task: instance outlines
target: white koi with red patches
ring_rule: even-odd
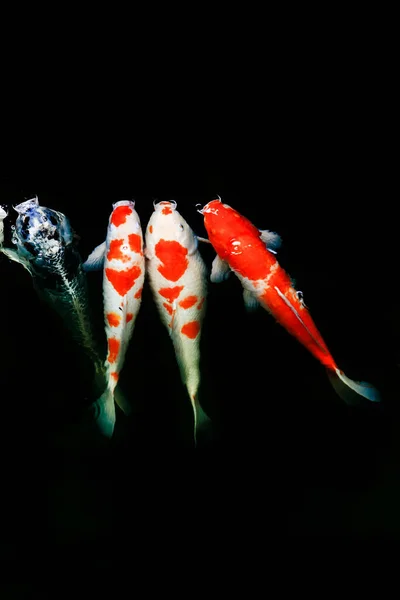
[[[160,202],[154,206],[154,211],[149,221],[145,235],[146,245],[145,254],[147,261],[146,271],[155,302],[162,322],[167,329],[172,340],[183,383],[186,385],[192,403],[194,414],[194,433],[196,442],[196,432],[208,419],[198,402],[198,391],[200,384],[200,346],[201,328],[206,308],[207,284],[207,270],[198,248],[198,239],[188,224],[176,209],[176,202]]]
[[[145,275],[145,263],[143,249],[143,236],[139,217],[134,207],[135,201],[121,201],[114,204],[109,220],[106,240],[93,251],[84,264],[85,270],[95,270],[103,267],[103,292],[105,331],[108,349],[105,365],[107,384],[109,395],[109,414],[114,410],[115,419],[114,398],[118,403],[118,397],[114,397],[114,393],[125,359],[141,304],[141,292],[143,287]],[[127,406],[121,406],[126,412]]]
[[[247,219],[228,205],[222,203],[220,199],[211,201],[199,212],[204,215],[204,225],[209,235],[209,239],[217,254],[212,266],[211,281],[220,282],[227,278],[231,269],[237,275],[244,288],[243,294],[246,307],[251,311],[260,303],[292,335],[310,351],[326,368],[336,390],[346,402],[358,401],[357,396],[362,396],[373,402],[380,401],[380,393],[370,385],[364,382],[355,382],[346,377],[338,367],[316,326],[304,302],[302,292],[296,291],[291,279],[275,258],[276,250],[281,245],[280,236],[267,230],[261,232]],[[351,390],[353,398],[348,396]]]

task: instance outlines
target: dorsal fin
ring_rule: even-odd
[[[314,341],[325,354],[327,350],[323,347],[321,345],[318,341],[310,331],[304,322],[301,318],[298,312],[285,295],[281,292],[277,286],[274,286],[274,287],[278,294],[290,308],[293,312]]]

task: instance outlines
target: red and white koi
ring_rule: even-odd
[[[127,350],[131,339],[141,303],[141,298],[145,275],[145,262],[143,250],[143,236],[139,217],[134,207],[135,201],[119,201],[113,205],[113,210],[110,216],[106,240],[91,253],[84,265],[85,271],[103,269],[103,293],[105,328],[108,347],[108,353],[105,363],[107,390],[103,395],[105,428],[110,429],[110,425],[114,426],[115,420],[115,410],[114,399],[119,405],[122,398],[114,393],[124,363]],[[121,405],[122,409],[127,412],[127,406]]]
[[[153,295],[162,322],[167,329],[172,340],[183,383],[186,385],[194,411],[194,435],[196,443],[196,433],[209,419],[205,414],[198,401],[198,391],[200,383],[200,341],[202,324],[205,312],[207,291],[207,269],[198,249],[198,239],[188,224],[176,209],[177,203],[164,201],[154,205],[154,211],[148,223],[145,236],[146,244],[145,254],[147,261],[146,270]]]
[[[237,275],[244,288],[243,294],[246,307],[251,310],[260,303],[292,335],[301,343],[326,367],[332,383],[339,394],[345,401],[352,401],[355,393],[373,402],[381,401],[379,392],[369,384],[364,382],[356,382],[350,379],[340,370],[316,327],[304,302],[302,293],[295,290],[290,277],[278,263],[275,254],[281,243],[280,236],[267,230],[261,232],[250,221],[228,205],[218,199],[210,202],[199,211],[204,217],[204,224],[211,242],[217,254],[212,266],[211,281],[218,282],[226,278],[231,270]]]

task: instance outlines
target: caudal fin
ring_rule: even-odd
[[[114,391],[114,399],[116,403],[119,407],[124,413],[127,416],[131,415],[132,411],[132,408],[124,393],[122,391],[119,385],[118,384]]]
[[[354,405],[359,403],[362,397],[363,397],[372,402],[381,402],[381,397],[379,391],[370,384],[366,382],[356,382],[347,377],[343,372],[338,369],[332,370],[328,369],[327,371],[331,382],[335,390],[338,394],[347,404]]]
[[[196,399],[194,395],[191,399],[193,408],[194,420],[194,439],[195,447],[197,444],[197,440],[198,434],[206,430],[211,424],[211,420],[206,414],[200,405],[197,399]]]
[[[107,388],[95,403],[96,411],[95,421],[98,428],[102,435],[111,438],[113,434],[116,420],[115,405],[112,391]]]

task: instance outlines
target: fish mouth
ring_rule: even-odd
[[[216,208],[209,206],[215,202],[220,202],[221,204],[222,200],[221,197],[217,194],[218,198],[213,200],[209,202],[201,209],[196,211],[203,215],[205,214],[203,213],[211,213],[218,214],[218,209],[214,209]],[[199,203],[195,205],[197,206],[201,206],[201,204]]]
[[[171,210],[176,210],[177,206],[177,202],[174,200],[170,200],[172,201],[163,201],[156,203],[153,200],[153,204],[154,210],[156,210],[161,207],[165,207],[167,206],[171,208],[173,209]]]
[[[13,207],[15,211],[19,213],[19,214],[23,214],[25,213],[32,208],[40,206],[39,205],[38,196],[36,195],[35,197],[25,201]]]
[[[112,204],[113,209],[114,209],[120,206],[129,206],[133,209],[135,205],[135,201],[133,200],[121,200],[116,202]]]

